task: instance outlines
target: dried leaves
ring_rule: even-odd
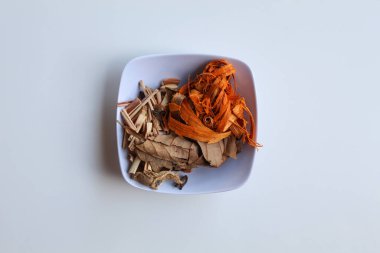
[[[172,96],[178,89],[179,80],[173,79],[164,80],[160,89],[153,90],[148,87],[141,80],[139,85],[144,96],[143,100],[138,99],[125,103],[118,104],[124,107],[121,111],[121,115],[123,120],[122,125],[125,131],[123,143],[124,148],[128,147],[132,162],[128,172],[133,178],[141,183],[156,189],[164,180],[172,180],[179,189],[183,187],[187,181],[187,176],[181,176],[177,171],[189,172],[198,165],[206,163],[197,144],[176,135],[170,133],[164,119],[166,117],[167,105],[172,98]]]
[[[190,170],[197,165],[197,163],[200,159],[200,152],[199,148],[197,144],[189,141],[177,136],[169,134],[171,135],[159,135],[152,140],[148,140],[138,145],[136,145],[137,153],[140,159],[159,164],[159,166],[167,169],[184,170]],[[145,155],[148,153],[149,157]]]
[[[182,176],[183,172],[190,172],[195,167],[202,165],[209,165],[213,167],[218,167],[229,157],[236,158],[241,149],[242,142],[247,142],[254,147],[261,146],[255,142],[255,128],[253,116],[246,105],[244,99],[237,94],[231,83],[234,79],[235,70],[233,66],[225,60],[215,60],[206,65],[202,73],[179,89],[180,80],[172,78],[163,80],[159,89],[153,90],[140,81],[139,86],[144,98],[117,104],[122,107],[121,115],[124,122],[120,122],[124,129],[123,149],[128,147],[131,163],[128,173],[135,180],[156,190],[164,180],[170,180],[174,182],[174,186],[180,189],[187,183],[187,176]],[[250,124],[250,132],[246,129]],[[244,118],[246,112],[248,120]]]
[[[236,159],[237,158],[236,156],[238,152],[238,148],[236,138],[231,135],[216,143],[207,143],[198,141],[199,146],[200,146],[205,159],[210,165],[214,167],[218,167],[229,157]]]

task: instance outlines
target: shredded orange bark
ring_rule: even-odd
[[[199,141],[211,143],[215,143],[229,136],[232,133],[229,131],[224,133],[220,133],[216,132],[205,126],[202,122],[194,113],[186,99],[181,99],[179,102],[174,96],[173,102],[169,104],[170,116],[169,115],[168,125],[169,129],[173,131],[178,135],[187,137]],[[179,114],[181,119],[184,123],[174,118],[172,114]]]
[[[168,127],[178,135],[187,137],[202,142],[214,143],[233,134],[236,138],[240,138],[253,147],[262,146],[256,142],[254,117],[249,109],[246,105],[244,98],[237,94],[236,89],[236,85],[234,77],[236,71],[232,64],[222,58],[208,63],[201,74],[197,75],[195,79],[182,86],[169,105],[170,114],[168,118]],[[182,98],[178,99],[180,94],[183,94]],[[232,87],[232,81],[235,85],[235,87]],[[248,121],[245,116],[245,112],[248,117]],[[250,127],[248,131],[248,124]]]

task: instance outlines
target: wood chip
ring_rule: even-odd
[[[130,117],[127,112],[126,109],[123,109],[121,112],[122,116],[125,121],[126,124],[133,130],[137,132],[137,129]]]
[[[152,122],[147,122],[146,126],[147,126],[145,134],[145,138],[147,138],[151,135],[152,127],[153,126]]]
[[[125,107],[131,103],[130,101],[126,102],[121,102],[117,103],[117,107]]]
[[[127,132],[124,128],[123,140],[122,143],[122,148],[125,149],[127,145],[127,141],[128,137]]]
[[[154,90],[152,94],[147,97],[145,97],[142,101],[142,103],[138,106],[131,112],[130,117],[132,118],[141,110],[143,106],[149,102],[151,98],[159,92],[159,90]],[[153,108],[152,109],[153,111]]]
[[[128,106],[126,106],[127,113],[129,113],[133,110],[138,106],[141,104],[141,100],[138,98],[136,98],[136,99],[129,103]]]
[[[128,172],[130,173],[128,174],[135,174],[139,166],[141,161],[139,157],[135,157],[135,158]]]
[[[161,104],[162,99],[161,94],[161,92],[158,92],[156,96],[157,100],[157,104]]]
[[[167,78],[166,80],[165,78],[162,82],[162,84],[176,84],[178,87],[178,85],[180,82],[180,80],[176,78]]]
[[[132,137],[129,143],[128,147],[130,151],[134,151],[135,149],[135,143],[136,137],[132,136],[130,137]]]
[[[160,87],[174,91],[177,91],[179,87],[177,86],[179,85],[173,84],[167,84],[163,85]]]
[[[168,93],[165,93],[164,97],[161,102],[162,107],[163,106],[167,106],[169,102],[169,97]]]
[[[147,108],[148,107],[144,106],[138,115],[138,116],[135,122],[136,129],[137,131],[135,132],[139,133],[141,129],[146,122],[147,118]]]

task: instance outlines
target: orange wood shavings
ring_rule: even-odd
[[[197,75],[195,79],[182,86],[174,97],[169,105],[170,114],[168,118],[168,127],[178,135],[187,137],[201,142],[214,143],[232,134],[237,138],[242,138],[243,141],[254,147],[262,146],[256,142],[254,117],[247,106],[243,97],[236,93],[236,86],[233,88],[231,83],[235,84],[234,77],[236,71],[232,64],[223,59],[210,61],[205,67],[201,74]],[[248,125],[250,126],[248,131]]]
[[[170,114],[168,122],[168,126],[170,130],[174,131],[178,135],[187,137],[196,140],[209,143],[215,143],[229,136],[231,133],[230,131],[222,133],[216,132],[205,126],[202,122],[194,113],[187,99],[181,94],[177,93],[173,98],[172,101],[169,105]],[[177,115],[181,118],[176,119],[175,115]],[[184,123],[180,122],[183,121]]]

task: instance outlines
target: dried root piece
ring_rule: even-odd
[[[151,177],[142,172],[137,172],[132,178],[142,184],[147,186],[151,186],[153,182],[153,177]]]
[[[180,180],[179,182],[175,182],[175,185],[173,185],[181,190],[182,190],[182,189],[187,182],[188,181],[188,177],[189,176],[185,175],[181,177],[180,176]]]
[[[158,189],[159,185],[163,182],[167,180],[171,180],[174,182],[174,186],[180,189],[181,190],[186,183],[188,178],[187,178],[186,174],[185,176],[181,176],[177,173],[172,171],[165,171],[155,172],[151,169],[150,169],[145,168],[142,172],[137,172],[134,176],[133,174],[133,179],[136,180],[142,184],[143,184],[150,187],[155,190]],[[145,167],[150,167],[149,163],[145,163]]]
[[[150,185],[153,189],[157,189],[158,187],[163,181],[170,180],[174,181],[174,186],[180,189],[181,190],[186,183],[187,181],[187,176],[184,176],[180,177],[178,173],[170,171],[162,171],[158,173],[157,173],[154,178],[152,184]]]

